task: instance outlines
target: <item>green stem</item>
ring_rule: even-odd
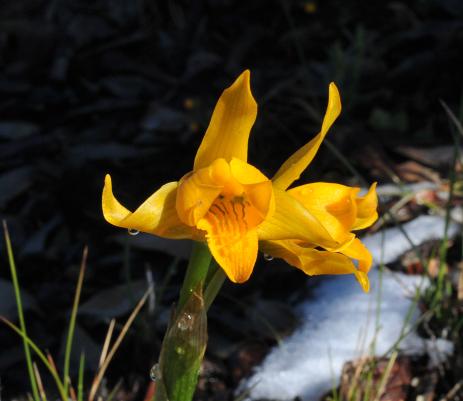
[[[192,253],[189,262],[182,287],[180,293],[177,310],[182,310],[185,304],[193,293],[200,283],[205,281],[212,258],[207,245],[201,242],[194,242]]]
[[[210,269],[212,257],[206,244],[197,242],[194,245],[181,290],[177,307],[162,344],[158,367],[160,375],[156,388],[155,401],[192,401],[195,392],[200,368],[207,343],[207,309],[204,297],[204,289],[207,282],[215,281],[210,274]]]
[[[211,265],[210,270],[213,270],[211,278],[206,287],[204,291],[204,302],[206,310],[207,311],[216,297],[222,286],[226,278],[226,275],[222,268],[219,267],[215,261]]]

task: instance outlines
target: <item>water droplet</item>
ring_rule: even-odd
[[[139,234],[139,231],[135,229],[128,229],[128,234],[134,236]]]
[[[151,368],[150,373],[150,377],[153,382],[157,382],[156,381],[161,379],[161,374],[159,366],[159,364],[157,363]]]
[[[267,261],[271,261],[275,258],[274,257],[268,254],[264,254],[264,259]]]
[[[175,350],[177,354],[182,355],[186,354],[185,353],[185,349],[179,346],[175,348]]]
[[[194,320],[192,315],[185,313],[178,319],[177,326],[178,328],[183,331],[187,330],[192,328],[193,324],[193,320]]]

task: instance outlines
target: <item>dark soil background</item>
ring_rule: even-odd
[[[178,179],[191,169],[196,151],[220,93],[247,67],[252,71],[252,89],[260,109],[250,142],[250,161],[270,176],[290,154],[318,132],[326,103],[329,81],[335,81],[341,92],[344,111],[303,180],[335,181],[358,185],[378,179],[382,184],[398,177],[407,182],[446,176],[448,159],[426,165],[408,161],[411,150],[453,144],[448,119],[438,100],[443,99],[458,117],[462,115],[463,2],[458,0],[307,1],[261,0],[246,2],[235,0],[162,1],[148,0],[5,0],[0,3],[0,217],[8,222],[24,296],[29,334],[44,349],[50,350],[59,365],[82,252],[85,245],[89,246],[89,262],[83,290],[73,365],[75,369],[81,349],[86,349],[88,381],[94,372],[110,318],[123,323],[151,279],[156,285],[156,299],[140,314],[107,373],[109,389],[121,380],[118,399],[144,399],[149,386],[149,369],[156,360],[171,306],[177,296],[188,253],[188,243],[175,243],[141,235],[133,237],[103,221],[100,204],[104,175],[111,172],[116,196],[129,208],[135,208],[164,182]],[[210,314],[210,342],[197,399],[231,400],[237,383],[280,337],[290,332],[296,323],[288,307],[305,294],[306,276],[278,261],[266,262],[262,257],[251,280],[243,286],[227,285]],[[21,342],[17,336],[0,326],[0,395],[8,399],[29,391]],[[15,320],[15,308],[4,245],[0,250],[0,313]]]

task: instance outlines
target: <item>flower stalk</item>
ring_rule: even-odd
[[[181,289],[177,309],[181,310],[193,294],[196,289],[200,286],[201,288],[207,277],[212,258],[210,251],[205,243],[198,242],[194,242],[191,255],[185,275],[183,284]]]
[[[190,401],[193,397],[196,387],[201,364],[207,346],[207,317],[203,294],[204,283],[208,272],[211,259],[211,255],[207,247],[201,243],[195,243],[180,294],[178,307],[174,312],[162,344],[159,363],[153,367],[152,371],[156,385],[155,401]]]

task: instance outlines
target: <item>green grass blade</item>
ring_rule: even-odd
[[[117,383],[114,387],[109,394],[106,399],[106,401],[112,401],[114,398],[117,392],[120,388],[122,384],[122,382],[121,380],[117,382]]]
[[[434,307],[440,303],[444,296],[446,269],[445,263],[447,258],[448,242],[448,231],[450,223],[450,216],[451,208],[454,198],[455,186],[457,177],[456,170],[457,162],[461,159],[460,150],[460,136],[455,133],[451,126],[451,131],[454,142],[454,149],[451,167],[449,174],[449,195],[446,206],[444,236],[439,251],[439,268],[437,282],[437,287],[434,299],[432,305]],[[445,102],[441,100],[440,102],[446,113],[449,119],[453,124],[454,127],[460,135],[463,135],[463,126],[459,120]]]
[[[79,401],[83,401],[83,388],[84,380],[85,360],[85,354],[82,352],[80,359],[79,366],[78,379],[77,396],[77,400]]]
[[[11,322],[4,318],[5,317],[0,316],[0,320],[4,323],[19,335],[20,335],[30,348],[32,349],[47,368],[54,379],[56,383],[58,390],[63,401],[69,401],[64,390],[64,386],[58,374],[58,373],[50,363],[47,358],[34,342],[18,327]]]
[[[7,250],[9,264],[14,288],[19,320],[21,330],[26,336],[26,328],[21,298],[19,285],[11,242],[6,222],[4,219],[3,224],[4,234]],[[35,401],[40,401],[37,383],[35,378],[31,355],[27,340],[23,340],[24,350],[27,366],[28,373],[32,389],[33,397]]]
[[[85,271],[88,253],[88,249],[89,248],[85,247],[83,253],[80,269],[76,290],[71,315],[67,337],[66,342],[65,352],[64,359],[64,365],[63,376],[64,388],[65,394],[68,394],[69,386],[69,376],[70,360],[72,348],[73,337],[75,329],[75,325],[78,308],[82,287]]]

